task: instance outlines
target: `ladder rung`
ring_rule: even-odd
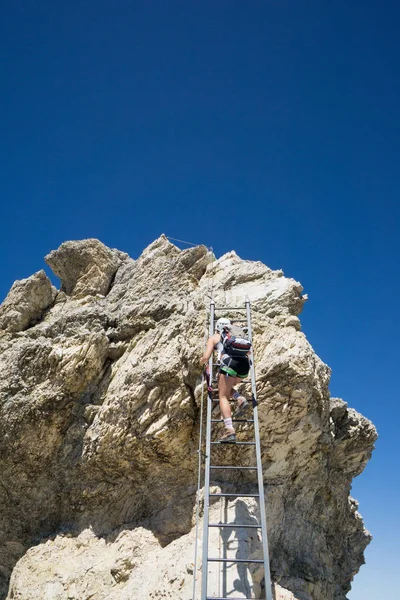
[[[255,442],[228,442],[212,441],[211,444],[213,445],[218,444],[222,444],[222,445],[226,444],[235,445],[255,445]]]
[[[238,559],[218,558],[207,558],[208,562],[215,562],[236,563],[256,563],[263,564],[265,560],[261,559]]]
[[[213,400],[212,398],[213,402],[219,402],[219,398],[213,398]],[[242,383],[249,383],[250,385],[251,381],[246,381]],[[252,400],[249,400],[249,405],[251,401]],[[216,389],[212,391],[217,391]]]
[[[215,402],[219,402],[219,398],[213,398],[212,401]],[[250,385],[251,381],[250,381],[246,382],[243,383],[249,383]],[[249,403],[249,405],[251,401],[250,399]],[[216,391],[218,390],[214,390],[212,391]]]
[[[259,494],[238,493],[237,493],[210,493],[209,496],[216,497],[245,497],[258,498]]]
[[[232,419],[232,422],[241,422],[254,423],[254,419]],[[214,423],[222,423],[224,422],[223,419],[211,419],[211,422]]]
[[[210,469],[218,469],[237,470],[257,470],[257,467],[249,466],[224,466],[216,465],[214,466],[210,465]]]
[[[262,527],[261,525],[247,524],[225,524],[227,523],[221,524],[215,524],[211,523],[213,524],[208,524],[208,527],[223,528],[252,528],[261,529]]]
[[[244,311],[247,309],[244,307],[214,307],[214,310],[231,310]]]
[[[241,383],[236,385],[251,385],[252,383],[252,381],[250,380],[243,380],[240,382]],[[215,385],[216,382],[214,380],[213,385],[214,385],[213,389],[213,392],[217,393],[218,391],[218,386]],[[217,398],[213,400],[219,401],[219,399]],[[233,402],[233,399],[230,399],[230,402]]]

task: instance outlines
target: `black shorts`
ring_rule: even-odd
[[[230,376],[235,377],[243,378],[247,377],[250,368],[249,359],[246,357],[231,357],[225,353],[221,358],[220,373]]]

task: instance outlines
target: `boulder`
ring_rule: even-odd
[[[3,303],[0,306],[0,330],[11,332],[15,333],[26,329],[40,320],[44,313],[52,304],[56,295],[56,290],[53,286],[43,270],[41,270],[29,277],[15,282]]]

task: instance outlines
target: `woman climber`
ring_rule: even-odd
[[[248,400],[233,388],[240,383],[248,374],[250,367],[248,355],[251,348],[251,344],[242,329],[235,325],[227,318],[219,318],[216,323],[216,332],[208,339],[204,353],[199,362],[204,365],[208,362],[214,350],[218,350],[219,362],[219,372],[218,387],[220,408],[225,428],[218,441],[225,443],[232,443],[236,442],[235,430],[233,426],[230,401],[232,397],[237,403],[237,407],[233,417],[237,418],[243,415],[249,406]]]

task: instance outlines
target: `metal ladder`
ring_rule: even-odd
[[[226,563],[259,563],[264,565],[265,583],[265,600],[273,600],[272,593],[269,558],[263,481],[256,388],[253,352],[253,346],[250,353],[250,369],[253,412],[253,419],[233,419],[233,422],[252,422],[254,427],[254,442],[242,442],[238,441],[234,444],[222,443],[215,441],[211,441],[211,431],[214,423],[221,423],[221,419],[212,419],[213,404],[220,401],[214,399],[210,386],[208,392],[205,461],[203,542],[202,549],[202,573],[201,600],[245,600],[229,596],[230,597],[208,595],[208,571],[209,563],[217,562]],[[215,558],[209,556],[209,528],[221,528],[228,527],[233,528],[255,528],[261,530],[262,538],[263,559],[225,558]],[[209,523],[210,497],[233,498],[240,497],[250,497],[259,499],[260,523],[256,525],[217,523]],[[224,493],[210,493],[210,470],[257,470],[258,494]],[[256,466],[215,465],[211,463],[212,448],[216,443],[223,447],[230,447],[234,445],[240,445],[255,446],[256,454]],[[249,299],[246,298],[245,307],[215,307],[215,302],[211,299],[210,308],[210,315],[209,332],[210,336],[214,334],[214,321],[216,312],[246,311],[247,330],[250,341],[252,341],[251,308]],[[209,361],[209,370],[210,384],[212,387],[214,362],[212,354]]]

